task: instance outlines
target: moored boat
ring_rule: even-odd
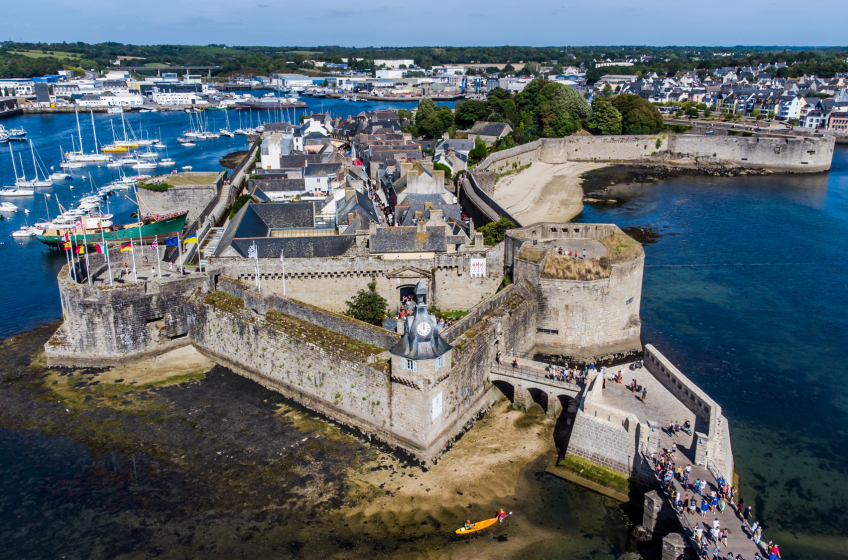
[[[182,232],[185,226],[187,210],[166,215],[150,214],[143,216],[140,229],[138,223],[125,225],[115,224],[104,228],[90,227],[86,228],[85,237],[79,228],[46,228],[42,234],[36,236],[38,240],[47,245],[59,247],[64,243],[64,235],[68,234],[75,245],[86,243],[91,246],[102,241],[125,241],[152,238],[158,236],[174,235]],[[87,225],[91,225],[92,216],[88,216]]]

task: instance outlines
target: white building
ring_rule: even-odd
[[[77,106],[86,108],[109,107],[141,107],[143,104],[143,99],[141,95],[125,94],[113,94],[109,92],[105,92],[101,94],[87,94],[81,98],[76,100]]]
[[[375,75],[376,79],[402,79],[405,72],[405,70],[401,69],[383,69],[379,70],[376,70]]]
[[[415,66],[414,59],[375,59],[374,64],[376,68],[380,68],[382,65],[389,69],[397,69],[402,65],[408,68],[411,68]]]
[[[7,95],[32,95],[34,92],[34,88],[32,80],[28,79],[0,79],[0,92],[5,91]]]
[[[192,92],[162,92],[156,87],[152,88],[151,97],[153,102],[159,105],[173,105],[177,106],[184,105],[192,105],[198,103],[199,99],[196,93]]]
[[[300,90],[314,86],[312,77],[304,75],[292,74],[272,74],[270,77],[271,84],[275,86],[290,89],[295,89]]]
[[[285,133],[275,133],[264,139],[261,146],[260,165],[262,169],[280,169],[281,155],[287,155],[291,154],[292,144],[292,132]]]

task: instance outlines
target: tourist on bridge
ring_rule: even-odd
[[[702,500],[701,507],[701,517],[704,518],[706,517],[706,514],[708,510],[708,503],[706,500]]]

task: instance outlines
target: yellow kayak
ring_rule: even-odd
[[[485,529],[498,522],[498,518],[497,517],[485,520],[472,524],[470,529],[464,526],[456,531],[456,534],[461,535],[472,533]]]

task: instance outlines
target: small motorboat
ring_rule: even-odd
[[[72,180],[73,176],[68,173],[59,171],[61,172],[53,172],[50,176],[51,179],[56,181],[67,180]]]
[[[43,233],[43,230],[39,228],[27,226],[25,226],[18,230],[12,233],[12,237],[17,237],[22,238],[29,237],[33,237],[42,233]]]
[[[158,166],[161,167],[170,167],[175,166],[175,160],[174,160],[170,158],[164,158],[158,162]]]
[[[22,189],[15,187],[2,187],[0,190],[0,196],[10,197],[27,196],[31,196],[34,194],[34,190],[30,189]]]
[[[18,208],[18,207],[11,203],[7,202],[0,202],[0,212],[17,212]]]
[[[190,171],[194,168],[191,166],[183,166],[182,169],[184,171]]]

